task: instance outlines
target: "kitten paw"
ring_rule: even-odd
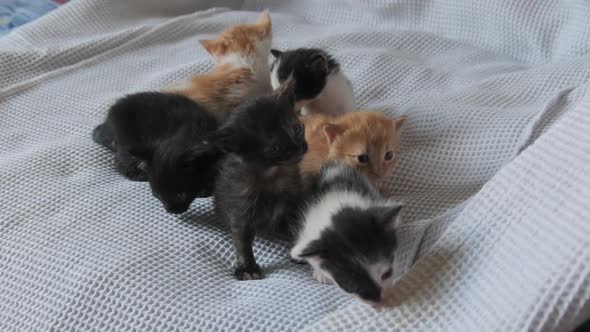
[[[148,181],[147,173],[141,168],[139,164],[134,163],[134,164],[129,165],[125,171],[125,177],[132,181],[136,181],[141,182]]]
[[[262,275],[261,268],[256,264],[249,266],[239,266],[235,268],[234,273],[235,278],[239,280],[257,280],[262,279]]]
[[[299,260],[292,257],[289,257],[290,262],[297,264],[307,264],[307,262],[303,260]]]
[[[333,282],[331,278],[326,274],[320,270],[314,269],[313,272],[313,278],[317,281],[324,284],[332,284]]]

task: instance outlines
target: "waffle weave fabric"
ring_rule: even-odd
[[[0,331],[569,331],[577,320],[590,316],[590,54],[590,4],[585,0],[351,1],[224,0],[220,1],[168,0],[76,0],[0,38]],[[273,19],[273,46],[281,49],[308,46],[325,47],[337,57],[353,83],[356,99],[361,109],[382,110],[390,116],[407,115],[398,165],[386,184],[394,197],[405,204],[395,263],[396,282],[391,308],[377,311],[330,286],[313,281],[309,268],[288,262],[286,243],[270,240],[255,241],[255,254],[266,273],[265,280],[237,281],[232,278],[233,251],[227,227],[215,220],[210,199],[195,200],[189,212],[179,217],[167,214],[144,183],[129,182],[114,172],[112,155],[91,141],[89,132],[102,121],[111,103],[126,93],[155,90],[211,69],[212,62],[196,40],[212,37],[231,24],[256,20],[259,11],[269,8]]]

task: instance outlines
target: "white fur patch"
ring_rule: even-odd
[[[354,111],[355,108],[353,91],[351,83],[341,69],[339,71],[329,76],[326,85],[318,97],[315,98],[302,108],[302,114],[304,115],[310,113],[321,113],[325,114],[336,115],[348,112]]]
[[[277,90],[280,86],[281,85],[279,81],[278,74],[278,69],[280,66],[280,60],[276,60],[273,69],[271,73],[271,77],[270,79],[273,90]]]
[[[296,108],[301,108],[301,115],[312,113],[320,113],[332,115],[336,115],[348,112],[354,111],[355,107],[352,85],[350,81],[340,69],[339,71],[328,76],[326,85],[320,94],[316,98],[309,100],[303,100],[299,102]],[[277,90],[281,84],[278,77],[278,69],[280,65],[280,60],[277,60],[272,70],[270,79],[273,90]]]
[[[228,54],[215,59],[217,65],[226,64],[230,64],[234,67],[239,68],[248,68],[253,72],[254,80],[254,85],[244,87],[233,92],[237,97],[244,97],[244,95],[254,96],[261,95],[267,95],[272,93],[272,87],[270,83],[270,68],[268,62],[271,40],[268,38],[257,42],[256,47],[256,54],[253,56],[247,56],[237,53]]]
[[[351,166],[340,164],[336,164],[334,165],[330,165],[330,167],[326,168],[321,177],[321,180],[323,183],[332,181],[333,180],[337,177],[343,174],[344,170]]]
[[[335,282],[333,278],[330,273],[324,270],[320,267],[321,262],[320,259],[316,258],[311,258],[307,260],[310,265],[311,265],[313,270],[312,275],[315,280],[321,283],[326,284],[335,284]]]
[[[380,261],[373,264],[366,265],[365,267],[371,277],[376,283],[378,285],[382,288],[388,286],[392,283],[393,277],[393,272],[388,278],[384,279],[382,277],[388,270],[392,268],[393,262],[384,261]]]
[[[252,57],[246,57],[238,53],[230,53],[219,57],[215,59],[217,65],[229,64],[236,68],[247,67],[251,67],[254,61]]]
[[[332,216],[345,206],[351,207],[366,208],[370,207],[371,203],[365,198],[357,193],[353,192],[332,191],[326,194],[316,202],[311,204],[309,208],[304,215],[303,227],[299,234],[291,251],[291,256],[295,259],[305,259],[300,256],[304,249],[313,241],[319,238],[322,231],[332,226]]]

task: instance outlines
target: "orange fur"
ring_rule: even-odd
[[[331,160],[340,160],[359,168],[375,184],[389,175],[396,161],[395,157],[399,142],[399,131],[406,117],[389,119],[379,112],[350,112],[336,117],[322,114],[312,114],[300,117],[305,126],[305,136],[309,149],[300,164],[302,174],[305,180],[318,173],[323,164]],[[366,153],[370,159],[368,164],[359,163],[357,156]],[[388,161],[383,158],[387,151],[393,151],[394,159]]]
[[[255,24],[245,24],[232,26],[226,29],[214,40],[200,40],[201,45],[215,58],[224,56],[229,53],[234,53],[246,56],[256,56],[256,43],[260,40],[271,37],[272,31],[272,25],[270,15],[268,11],[264,11]]]
[[[272,34],[271,18],[266,10],[260,16],[256,23],[236,25],[225,29],[216,39],[199,41],[215,61],[215,67],[211,72],[190,78],[182,88],[174,88],[167,91],[187,96],[212,110],[216,116],[222,119],[246,98],[267,94],[273,91],[270,85],[270,71],[268,67],[268,57]]]
[[[254,78],[251,70],[247,68],[235,68],[229,65],[220,65],[212,72],[191,78],[189,82],[189,88],[178,92],[204,105],[209,109],[214,110],[223,115],[234,109],[244,98],[244,94],[238,92],[245,86],[251,85]],[[238,90],[235,94],[232,90]]]

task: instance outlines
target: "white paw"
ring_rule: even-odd
[[[313,278],[319,282],[325,284],[332,284],[333,282],[332,278],[328,274],[321,270],[315,269],[313,271]]]

